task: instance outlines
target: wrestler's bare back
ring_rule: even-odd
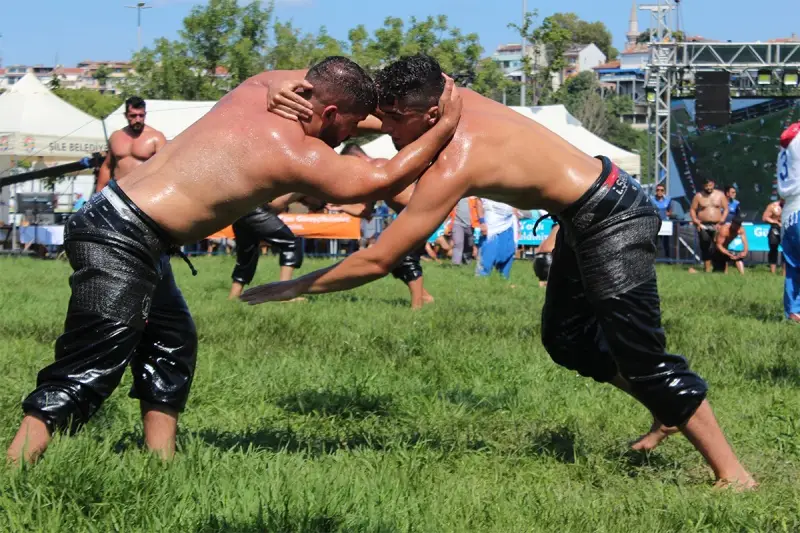
[[[442,152],[436,165],[443,165],[445,174],[452,174],[457,181],[463,180],[470,185],[465,195],[484,197],[506,203],[520,209],[545,209],[554,213],[573,203],[596,181],[602,170],[602,162],[584,153],[545,127],[501,104],[466,89],[460,89],[464,103],[461,121],[454,138]]]
[[[301,142],[305,135],[300,125],[266,112],[266,87],[255,77],[245,82],[222,98],[208,113],[182,133],[145,163],[139,166],[119,182],[120,187],[142,211],[150,217],[179,243],[200,240],[231,223],[251,209],[289,191],[281,190],[275,180],[290,174],[291,165],[289,145]]]

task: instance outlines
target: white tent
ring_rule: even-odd
[[[632,175],[639,176],[641,172],[641,162],[639,154],[629,152],[606,141],[584,128],[579,120],[572,116],[563,105],[526,107],[511,107],[517,112],[539,123],[560,136],[585,153],[592,156],[605,155],[623,170]]]
[[[106,143],[102,122],[72,106],[55,95],[31,73],[24,76],[7,91],[0,96],[0,177],[5,177],[19,173],[17,161],[26,161],[32,163],[32,169],[40,169],[50,165],[76,161],[95,152],[105,151]],[[58,183],[55,192],[63,195],[59,201],[68,205],[74,192],[90,193],[93,185],[93,176],[89,175]],[[38,180],[4,188],[0,193],[0,200],[4,205],[1,222],[5,222],[7,205],[13,204],[15,192],[42,192],[43,182]]]
[[[103,126],[101,121],[83,112],[56,96],[31,73],[24,76],[5,93],[0,96],[0,156],[12,156],[29,159],[44,157],[46,162],[65,161],[74,161],[98,151],[106,150]]]
[[[168,140],[172,140],[208,112],[217,102],[213,101],[194,101],[146,100],[146,108],[147,114],[145,122],[150,126],[162,132]],[[109,134],[128,125],[124,115],[125,111],[124,103],[104,120]]]
[[[563,104],[554,106],[529,107],[512,107],[513,110],[539,123],[560,136],[590,156],[603,155],[608,157],[621,168],[632,175],[640,175],[640,155],[628,152],[603,140],[582,127],[581,123],[567,111]],[[392,158],[397,152],[389,136],[385,135],[361,147],[371,158]]]

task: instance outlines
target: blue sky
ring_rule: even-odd
[[[57,60],[59,64],[72,65],[84,59],[107,60],[127,60],[136,46],[136,12],[123,6],[135,4],[134,0],[4,0],[0,22],[0,51],[4,64],[51,64]],[[487,55],[499,44],[518,41],[506,24],[521,19],[522,0],[278,0],[276,14],[280,20],[292,20],[296,27],[315,32],[324,24],[335,39],[346,40],[348,29],[362,22],[370,31],[380,26],[387,15],[403,17],[447,14],[451,24],[465,32],[478,32]],[[776,16],[773,9],[752,9],[753,4],[742,0],[684,0],[682,17],[686,33],[725,40],[746,41],[785,37],[798,30],[798,16],[789,16],[782,1],[784,16]],[[584,20],[604,22],[611,29],[616,47],[622,47],[631,5],[630,0],[528,0],[529,9],[537,8],[543,17],[558,11],[574,11]],[[145,46],[158,37],[176,38],[183,18],[199,0],[150,0],[155,9],[143,11],[143,42]],[[640,11],[640,28],[647,27],[646,13]],[[777,0],[763,0],[758,6],[779,5]]]

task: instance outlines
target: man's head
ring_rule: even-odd
[[[125,116],[128,122],[130,129],[137,133],[142,131],[145,127],[146,107],[145,101],[141,98],[137,96],[132,96],[125,101]]]
[[[310,134],[316,136],[333,148],[343,142],[353,134],[358,123],[374,111],[377,100],[374,83],[364,70],[351,60],[338,56],[331,56],[312,66],[306,76],[306,80],[313,85],[312,93],[304,95],[313,105]]]
[[[736,232],[740,229],[743,222],[743,214],[738,212],[734,216],[730,223],[730,227],[732,232]]]
[[[657,199],[662,200],[665,196],[665,186],[663,185],[657,185],[656,188],[656,192],[655,194]]]
[[[737,195],[737,191],[736,188],[731,185],[727,185],[725,188],[726,196],[729,200],[735,200]]]
[[[713,192],[715,188],[715,183],[713,179],[711,178],[707,178],[704,183],[704,191],[708,194],[714,193]]]
[[[341,150],[341,155],[353,156],[358,157],[362,159],[369,160],[369,157],[360,146],[354,143],[349,143]]]
[[[439,63],[431,57],[423,54],[404,57],[381,70],[376,76],[376,82],[378,93],[378,111],[383,123],[382,131],[390,135],[396,148],[400,149],[414,141],[435,125],[439,118],[438,102],[444,90],[445,82]]]

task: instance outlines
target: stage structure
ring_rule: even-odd
[[[800,65],[800,42],[772,42],[768,43],[752,42],[675,42],[674,35],[680,28],[678,24],[680,0],[658,0],[656,4],[643,5],[639,8],[650,13],[650,58],[646,68],[646,96],[635,103],[648,106],[648,130],[653,138],[655,159],[654,172],[654,183],[664,182],[669,196],[669,157],[671,132],[670,117],[672,96],[682,91],[681,82],[686,75],[707,72],[727,73],[731,76],[727,87],[738,97],[759,97],[767,88],[771,88],[773,98],[776,86],[797,88]]]

